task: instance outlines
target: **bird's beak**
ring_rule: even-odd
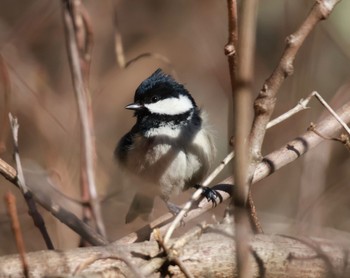
[[[141,104],[137,103],[133,103],[128,105],[124,108],[126,109],[133,110],[137,111],[142,109],[145,107]]]

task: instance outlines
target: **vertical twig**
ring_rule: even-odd
[[[340,0],[317,0],[311,10],[308,16],[297,31],[288,37],[285,49],[279,63],[269,78],[265,82],[262,89],[255,101],[254,106],[254,110],[255,114],[251,131],[249,137],[249,152],[251,159],[248,175],[249,179],[248,178],[250,184],[256,168],[262,157],[261,150],[266,131],[267,124],[269,122],[275,106],[277,93],[284,80],[293,73],[293,62],[298,51],[306,38],[319,21],[327,18],[335,6]],[[256,215],[255,207],[251,197],[251,192],[249,192],[248,205],[252,222],[255,223],[255,231],[262,231],[260,224]]]
[[[23,172],[20,158],[19,154],[18,139],[18,134],[19,126],[17,118],[13,117],[10,112],[9,117],[12,133],[14,144],[14,149],[15,147],[14,153],[17,170],[17,183],[23,195],[25,200],[28,207],[28,214],[32,217],[34,224],[39,230],[44,239],[45,242],[48,249],[53,250],[54,247],[49,235],[43,218],[37,209],[36,204],[33,198],[32,194],[26,185]]]
[[[234,205],[235,225],[235,238],[237,254],[236,253],[238,277],[251,277],[251,272],[249,266],[249,227],[248,216],[246,212],[246,201],[248,197],[249,187],[249,177],[248,172],[250,160],[248,145],[248,138],[251,126],[251,113],[253,73],[253,66],[255,46],[255,37],[258,0],[247,0],[242,2],[241,7],[239,21],[239,38],[236,46],[237,54],[236,69],[232,62],[230,53],[226,53],[229,62],[233,99],[234,123],[234,128],[235,142],[234,146],[235,154],[233,170],[236,188],[233,195],[232,202],[232,208]],[[236,1],[228,0],[229,20],[229,41],[228,45],[234,45],[234,41],[237,30],[234,29],[237,25],[234,11],[236,10]]]
[[[8,192],[5,196],[6,206],[7,204],[7,209],[9,217],[10,217],[12,230],[15,237],[16,244],[22,265],[23,271],[23,273],[25,277],[29,277],[29,269],[27,260],[25,254],[25,248],[22,234],[19,221],[18,219],[18,215],[16,205],[16,199],[14,195],[10,192]]]
[[[77,28],[74,24],[75,20],[72,2],[72,0],[62,0],[63,8],[63,17],[65,29],[68,56],[71,69],[72,79],[75,93],[77,101],[82,134],[81,138],[82,142],[82,183],[86,179],[92,212],[95,218],[97,229],[101,235],[106,236],[106,234],[97,193],[95,178],[95,159],[96,155],[95,150],[95,139],[94,135],[92,111],[90,96],[86,82],[84,82],[83,70],[80,64],[81,60],[81,54],[80,56],[77,41],[82,39],[77,37],[78,34],[76,32]]]
[[[228,33],[229,31],[228,42],[224,48],[225,52],[226,57],[227,55],[229,66],[231,84],[231,87],[234,88],[235,86],[237,59],[237,51],[236,53],[238,39],[238,35],[237,12],[237,5],[236,0],[227,0],[228,14]]]
[[[314,91],[310,94],[315,97],[316,97],[316,99],[320,101],[320,102],[329,112],[342,126],[349,136],[350,134],[350,129],[349,127],[338,115],[330,106],[317,91]]]
[[[4,95],[4,100],[3,105],[4,105],[2,113],[1,123],[0,130],[0,154],[6,151],[6,140],[7,138],[9,125],[8,124],[8,114],[10,111],[10,103],[11,89],[11,85],[8,71],[7,66],[1,54],[0,55],[0,77],[3,83]]]
[[[123,43],[121,32],[119,25],[117,9],[117,5],[115,2],[114,7],[114,11],[113,15],[114,23],[114,30],[115,48],[115,52],[117,63],[121,69],[126,67],[126,61],[124,52]]]

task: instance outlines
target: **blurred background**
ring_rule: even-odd
[[[227,61],[223,50],[227,40],[227,14],[226,1],[210,1],[160,0],[96,1],[88,0],[83,2],[90,16],[93,29],[94,41],[89,85],[92,97],[97,153],[97,184],[109,240],[115,240],[147,223],[140,219],[125,226],[124,220],[133,192],[113,158],[113,151],[120,137],[128,131],[135,121],[130,112],[123,107],[131,102],[137,85],[159,67],[173,75],[188,88],[200,106],[207,111],[215,137],[218,154],[216,164],[230,151],[228,141],[232,133],[232,123],[229,119],[231,93]],[[75,202],[68,200],[60,192],[79,201],[80,128],[66,48],[60,1],[37,0],[33,1],[2,0],[0,4],[0,53],[8,72],[8,84],[0,77],[0,158],[13,165],[13,146],[7,115],[9,111],[19,118],[19,145],[28,183],[35,192],[43,192],[56,200],[60,199],[63,206],[81,216],[81,206]],[[350,170],[350,155],[340,143],[327,142],[253,187],[257,210],[265,232],[326,236],[331,228],[350,232]],[[342,1],[327,21],[322,22],[305,42],[296,58],[294,74],[285,81],[279,93],[274,118],[293,107],[315,89],[335,108],[350,99],[350,70],[349,1]],[[278,62],[284,48],[286,36],[295,31],[308,13],[314,1],[266,0],[259,3],[254,88],[257,93]],[[325,113],[323,107],[314,99],[308,109],[268,131],[262,154],[267,154],[306,131],[307,127]],[[18,189],[0,176],[0,199],[9,191],[15,193],[27,251],[46,249],[41,236],[34,226]],[[79,245],[79,237],[41,208],[55,246],[61,250]],[[16,253],[16,248],[4,202],[0,201],[0,254]],[[115,19],[116,15],[127,61],[143,53],[156,53],[165,59],[148,57],[138,60],[125,69],[118,67],[115,52]],[[214,213],[218,220],[223,216],[224,205],[202,217],[211,220]],[[166,208],[157,201],[154,218],[166,212]],[[191,191],[174,200],[179,204],[187,199]],[[217,183],[231,173],[229,168],[217,179]]]

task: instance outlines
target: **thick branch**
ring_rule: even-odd
[[[277,235],[264,235],[260,234],[253,237],[250,243],[249,260],[249,266],[254,277],[279,277],[283,276],[294,277],[333,277],[337,275],[343,277],[350,277],[350,261],[348,244],[338,245],[325,239],[296,238]],[[153,258],[157,260],[162,259],[158,244],[154,241],[136,243],[129,245],[118,245],[112,244],[107,247],[93,247],[76,249],[64,252],[50,251],[42,251],[27,254],[29,266],[30,277],[38,277],[58,275],[71,275],[78,266],[86,264],[86,268],[80,274],[96,274],[98,278],[107,274],[114,277],[130,277],[131,271],[124,260],[113,259],[100,261],[89,265],[85,263],[95,257],[118,257],[122,254],[130,259],[130,262],[140,268]],[[232,277],[233,273],[237,273],[236,264],[231,255],[236,253],[235,246],[230,226],[221,225],[201,236],[192,240],[178,251],[184,265],[194,277]],[[17,277],[23,275],[18,255],[0,257],[0,277]],[[184,277],[182,273],[177,266],[170,266],[168,270],[176,277]],[[159,274],[154,274],[150,277],[159,277]],[[338,235],[333,230],[335,238]]]
[[[257,162],[261,156],[261,148],[266,131],[266,127],[270,119],[274,109],[276,101],[275,97],[284,80],[293,73],[293,63],[296,55],[304,41],[315,27],[319,21],[326,19],[332,11],[335,6],[341,0],[319,0],[315,2],[308,16],[296,32],[287,37],[285,50],[279,63],[269,78],[266,80],[260,93],[255,101],[255,116],[252,129],[250,136],[250,143],[251,153]],[[251,173],[255,173],[253,167]]]

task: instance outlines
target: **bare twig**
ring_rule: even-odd
[[[64,208],[60,206],[53,200],[44,195],[42,196],[34,196],[34,197],[38,203],[52,214],[56,218],[73,230],[85,240],[91,244],[96,246],[109,244],[107,240],[106,240],[92,229],[92,228],[84,223],[75,215],[69,211]],[[17,177],[17,173],[15,169],[0,158],[0,174],[8,180],[19,188],[19,181]],[[29,192],[31,192],[29,188]]]
[[[337,114],[328,104],[322,97],[318,92],[314,91],[312,92],[312,96],[315,96],[320,102],[335,118],[343,127],[347,133],[349,136],[350,134],[350,129],[347,124],[343,121],[342,120]]]
[[[82,68],[84,72],[84,75],[85,83],[88,84],[90,73],[91,61],[93,45],[94,41],[93,30],[91,20],[89,15],[84,5],[80,2],[79,3],[79,12],[81,16],[81,18],[83,22],[83,29],[85,33],[85,36],[84,45],[82,49],[81,60],[82,60],[84,64]]]
[[[121,69],[126,67],[126,61],[124,52],[123,43],[121,32],[118,19],[117,5],[115,2],[114,7],[114,12],[113,16],[114,22],[114,32],[115,48],[115,52],[117,63]]]
[[[289,142],[281,148],[267,155],[258,165],[255,172],[252,183],[256,183],[297,159],[305,153],[325,140],[312,131],[308,131]],[[159,228],[161,233],[169,232],[170,226],[174,225],[175,221],[171,222],[172,214],[168,213],[155,220],[151,223],[135,232],[128,235],[117,241],[121,243],[130,243],[149,239],[150,232],[155,228]],[[323,134],[337,134],[341,129],[341,127],[333,116],[328,116],[322,120],[317,124],[319,132]],[[226,200],[230,197],[230,188],[226,187],[234,183],[232,176],[230,177],[220,183],[217,187],[213,187],[223,199],[217,200],[220,203]],[[197,208],[187,212],[187,222],[195,218],[212,208],[212,204],[205,199],[203,199]],[[350,110],[350,101],[336,111],[339,117],[345,122],[350,122],[350,113],[347,112]],[[176,222],[177,226],[180,222]],[[175,219],[180,221],[178,218]]]
[[[176,264],[180,269],[186,278],[193,278],[194,276],[192,275],[179,257],[178,255],[178,251],[174,248],[172,247],[168,248],[163,239],[158,229],[157,228],[154,232],[154,235],[155,239],[164,251],[167,257],[167,260]]]
[[[95,178],[95,149],[93,123],[91,103],[87,86],[84,82],[82,71],[80,64],[80,58],[76,35],[73,23],[74,23],[74,13],[73,13],[71,0],[62,0],[63,8],[63,16],[66,35],[67,48],[75,94],[77,101],[82,134],[82,183],[86,180],[88,188],[92,211],[95,218],[98,231],[101,235],[106,236],[106,234],[97,193]]]
[[[308,105],[312,97],[312,94],[310,94],[307,98],[303,99],[300,99],[297,105],[293,108],[285,113],[274,119],[270,121],[267,125],[266,129],[268,129],[282,122],[299,112],[305,110],[309,108],[307,105]]]
[[[175,70],[174,71],[174,66],[170,60],[165,56],[159,53],[145,52],[147,53],[143,53],[131,59],[126,62],[125,67],[126,68],[130,66],[136,62],[144,58],[149,58],[158,60],[166,64],[167,66],[171,71],[171,75],[176,79],[178,79],[178,76]]]
[[[236,50],[237,48],[238,34],[237,13],[237,5],[236,0],[227,0],[228,20],[229,30],[228,42],[225,47],[224,50],[225,50],[225,54],[228,58],[230,75],[231,81],[231,86],[234,87],[235,85],[236,72],[237,58],[237,54]]]
[[[249,241],[250,233],[247,210],[246,211],[248,195],[250,196],[250,200],[248,208],[250,208],[250,215],[254,216],[253,223],[258,219],[255,213],[255,207],[250,194],[247,193],[250,191],[250,185],[248,171],[251,157],[249,152],[247,139],[251,128],[251,113],[253,90],[253,81],[254,69],[253,71],[257,14],[258,0],[247,0],[242,2],[239,17],[239,30],[237,49],[237,64],[234,78],[231,68],[230,70],[233,104],[234,118],[233,116],[235,142],[234,146],[235,156],[233,166],[233,173],[236,185],[231,203],[232,208],[234,205],[235,225],[236,236],[235,234],[237,268],[239,277],[250,277],[251,273],[249,266]],[[229,28],[232,28],[234,20],[229,13]],[[235,0],[234,2],[228,1],[228,5],[236,5]],[[255,228],[261,225],[256,223]],[[229,10],[235,9],[229,7]],[[229,57],[229,65],[231,66]],[[230,35],[233,32],[229,31]]]
[[[5,196],[6,203],[9,217],[10,217],[12,225],[12,230],[15,237],[16,244],[17,248],[20,258],[23,270],[23,273],[25,277],[29,277],[29,269],[27,260],[25,254],[25,248],[22,234],[20,224],[18,219],[18,215],[16,205],[16,199],[14,195],[10,192],[8,192]]]
[[[350,152],[350,137],[348,135],[342,134],[341,133],[339,140],[340,138],[340,142],[343,143],[347,150]]]
[[[67,136],[68,132],[66,128],[62,122],[54,115],[52,111],[47,108],[44,103],[43,100],[35,90],[31,87],[29,85],[25,79],[25,78],[20,75],[15,66],[12,66],[3,56],[3,59],[11,73],[12,74],[16,77],[17,77],[18,80],[25,88],[34,98],[34,100],[38,103],[40,108],[46,113],[53,122],[59,126]],[[7,113],[6,117],[9,114]]]
[[[163,248],[166,253],[168,257],[160,256],[154,256],[150,262],[146,264],[142,267],[142,272],[147,276],[153,273],[162,267],[166,260],[171,260],[175,259],[175,263],[179,266],[180,270],[183,265],[182,261],[177,260],[178,255],[179,257],[178,251],[190,242],[201,236],[205,230],[212,226],[205,223],[201,223],[194,228],[189,231],[173,242],[169,248],[162,238],[160,231],[158,229],[154,229],[153,232],[154,237]],[[187,269],[181,270],[185,273],[189,272]],[[189,273],[189,277],[191,277],[191,273]]]
[[[16,165],[17,169],[17,178],[19,187],[23,195],[29,210],[29,214],[32,218],[35,225],[39,230],[45,242],[48,249],[53,250],[54,248],[53,244],[46,228],[45,222],[43,218],[37,209],[36,204],[31,193],[26,185],[24,177],[20,158],[19,154],[18,139],[18,134],[19,126],[17,118],[13,117],[10,112],[9,116],[11,129],[13,137],[15,152],[14,156],[15,156]]]
[[[346,134],[341,134],[339,138],[337,137],[332,137],[326,136],[322,134],[316,129],[316,125],[315,124],[311,122],[310,125],[307,130],[310,131],[312,131],[319,136],[325,140],[331,140],[342,143],[346,148],[349,152],[350,150],[350,139],[348,135]]]
[[[293,64],[295,57],[306,38],[316,26],[318,22],[327,18],[335,6],[340,0],[320,0],[316,1],[309,14],[297,31],[289,36],[288,36],[285,49],[279,63],[269,78],[265,82],[261,91],[254,103],[255,111],[255,115],[252,128],[250,135],[250,143],[251,153],[253,157],[253,163],[250,171],[250,175],[254,175],[255,167],[261,158],[261,149],[266,130],[266,126],[269,121],[274,109],[276,101],[276,95],[284,80],[293,73]]]
[[[6,151],[6,140],[7,138],[9,125],[8,124],[8,114],[10,111],[10,106],[11,86],[10,79],[8,71],[7,66],[1,54],[0,55],[0,77],[3,83],[3,88],[4,100],[3,105],[4,105],[2,114],[0,130],[0,154]]]
[[[144,276],[128,258],[128,255],[124,253],[125,254],[119,255],[121,256],[113,255],[114,256],[108,255],[99,254],[91,257],[86,260],[78,265],[74,271],[72,275],[74,276],[81,273],[84,269],[96,262],[98,261],[105,260],[112,260],[121,261],[125,263],[130,269],[131,270],[134,277],[143,278]]]

